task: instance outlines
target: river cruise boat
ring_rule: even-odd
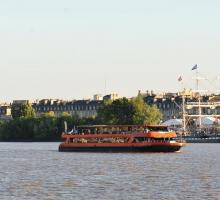
[[[180,141],[175,140],[177,134],[173,131],[170,131],[167,126],[161,125],[94,125],[90,126],[79,126],[74,130],[70,133],[65,132],[62,135],[63,142],[59,146],[59,151],[64,152],[128,152],[175,152],[179,151],[181,147],[185,145],[184,141],[178,140]]]

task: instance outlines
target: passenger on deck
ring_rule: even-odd
[[[148,133],[149,131],[149,129],[148,128],[144,128],[144,133]]]

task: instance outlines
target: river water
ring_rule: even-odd
[[[59,143],[0,143],[0,199],[12,199],[31,200],[80,199],[98,199],[102,200],[109,199],[113,200],[118,199],[174,199],[220,199],[220,144],[188,144],[186,147],[182,148],[180,153],[72,153],[63,153],[57,151]]]

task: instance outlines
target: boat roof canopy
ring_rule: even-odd
[[[142,128],[153,127],[167,127],[167,125],[159,125],[149,124],[151,125],[147,124],[142,124],[144,125],[81,125],[76,127],[81,128],[89,128],[87,129],[92,128],[139,128],[144,127]]]

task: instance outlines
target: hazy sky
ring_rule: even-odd
[[[29,99],[54,98],[73,99],[92,98],[93,94],[117,92],[122,96],[130,97],[136,95],[139,89],[143,91],[149,90],[162,91],[178,91],[181,87],[177,80],[178,76],[182,75],[185,83],[191,88],[195,85],[191,79],[195,72],[190,70],[197,62],[199,72],[211,79],[220,76],[220,0],[112,0],[29,0],[0,0],[0,70],[1,74],[0,91],[0,101],[10,101],[14,99]],[[214,81],[216,89],[220,89],[220,79]]]

